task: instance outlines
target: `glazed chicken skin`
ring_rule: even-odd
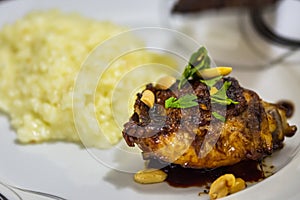
[[[188,80],[188,84],[178,87],[179,81],[177,80],[169,89],[161,89],[153,84],[148,84],[145,89],[154,93],[154,104],[151,108],[141,100],[143,92],[138,94],[134,106],[134,112],[129,121],[124,125],[123,136],[128,145],[132,147],[136,145],[142,150],[144,160],[155,159],[167,163],[177,164],[189,168],[214,168],[225,166],[232,165],[244,160],[261,160],[266,156],[270,155],[276,150],[282,148],[285,136],[289,137],[295,134],[297,127],[288,125],[287,118],[292,116],[292,106],[287,102],[281,102],[277,104],[268,103],[264,101],[253,91],[241,87],[236,79],[229,77],[222,77],[215,86],[219,88],[226,82],[231,83],[225,94],[236,103],[228,105],[213,104],[211,100],[210,88],[205,84],[197,79]],[[193,93],[196,97],[197,106],[186,108],[165,108],[165,101],[171,97],[179,98],[187,94]],[[224,121],[213,114],[217,113],[224,116]]]

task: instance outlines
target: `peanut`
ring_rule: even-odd
[[[205,79],[209,79],[219,76],[225,76],[231,73],[232,69],[233,68],[229,67],[220,66],[220,67],[205,69],[197,72],[197,74],[201,77]]]
[[[226,174],[222,176],[221,176],[212,183],[210,188],[209,195],[211,199],[215,199],[227,196],[229,194],[229,190],[235,183],[235,179],[234,175],[230,174]]]
[[[165,90],[170,88],[176,81],[176,78],[171,76],[164,76],[159,79],[158,80],[156,84],[156,88],[159,89]]]
[[[230,194],[243,190],[246,186],[246,184],[244,180],[240,178],[236,178],[234,186],[230,188],[229,192]]]
[[[145,90],[142,94],[141,101],[147,105],[148,107],[152,108],[154,104],[155,101],[155,97],[152,91],[148,90]]]
[[[134,175],[134,179],[137,183],[146,184],[158,183],[162,182],[167,178],[167,174],[161,170],[155,169],[146,169],[138,172]]]

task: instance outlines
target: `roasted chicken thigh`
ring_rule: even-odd
[[[259,160],[268,155],[272,154],[273,151],[282,147],[285,136],[292,136],[296,130],[296,126],[290,126],[287,122],[288,103],[271,104],[264,101],[253,91],[242,88],[234,78],[223,78],[222,81],[230,81],[231,85],[227,91],[227,95],[239,103],[226,106],[226,121],[222,122],[212,116],[212,110],[225,110],[222,106],[212,106],[209,93],[207,86],[199,81],[193,81],[190,83],[198,99],[199,106],[184,109],[164,107],[165,102],[169,97],[187,93],[188,88],[184,87],[179,91],[176,84],[172,85],[172,89],[164,90],[157,89],[151,84],[147,85],[146,89],[152,91],[155,96],[155,105],[150,109],[146,104],[141,101],[142,94],[138,94],[134,107],[134,113],[129,121],[125,125],[123,135],[128,145],[133,146],[136,144],[141,148],[145,159],[155,158],[167,162],[181,165],[185,167],[200,168],[214,168],[222,166],[231,165],[246,159]]]
[[[212,79],[206,81],[200,76],[194,76],[183,83],[178,80],[166,89],[161,89],[158,85],[148,84],[143,92],[137,94],[137,98],[134,105],[134,112],[129,121],[124,125],[123,136],[129,146],[137,145],[142,150],[144,159],[155,159],[163,162],[177,164],[189,168],[214,168],[236,164],[241,161],[248,160],[261,160],[266,156],[283,147],[283,142],[285,137],[293,136],[297,129],[296,126],[290,126],[287,121],[287,118],[292,116],[292,104],[283,101],[276,104],[266,102],[259,97],[254,91],[241,87],[236,78],[221,76],[212,84]],[[153,104],[148,104],[143,98],[143,93],[153,93]],[[177,100],[177,104],[181,100],[181,106],[168,106],[170,99]],[[223,94],[226,98],[219,98],[216,94]]]

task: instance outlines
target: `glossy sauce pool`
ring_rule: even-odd
[[[237,164],[231,166],[221,167],[214,169],[198,169],[184,168],[179,165],[171,164],[166,166],[166,165],[162,166],[159,162],[155,160],[151,160],[148,165],[149,168],[158,168],[168,174],[166,181],[169,185],[176,187],[188,187],[197,186],[201,187],[204,186],[209,187],[210,183],[211,183],[215,180],[222,175],[227,174],[233,174],[235,177],[240,178],[247,182],[257,182],[265,178],[264,170],[263,172],[262,168],[262,164],[260,162],[251,160],[247,161],[243,161]]]

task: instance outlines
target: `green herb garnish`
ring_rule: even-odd
[[[212,115],[217,119],[223,122],[227,121],[226,120],[226,118],[222,115],[220,115],[220,114],[216,112],[212,112]]]
[[[197,72],[197,71],[202,70],[208,68],[210,68],[210,59],[207,52],[206,48],[202,47],[197,51],[198,52],[193,53],[191,57],[187,66],[186,66],[184,71],[180,79],[178,86],[179,90],[188,80],[188,79],[193,77]]]
[[[190,59],[188,64],[179,80],[178,89],[180,89],[188,80],[197,77],[197,72],[202,70],[211,68],[211,61],[208,55],[207,49],[201,46],[197,52],[193,53]],[[228,105],[232,104],[236,104],[240,103],[229,98],[226,93],[232,82],[225,81],[220,89],[214,87],[224,76],[218,76],[210,79],[204,79],[199,76],[201,82],[207,85],[210,90],[210,95],[212,104]],[[181,97],[178,99],[174,97],[171,97],[165,101],[165,108],[188,108],[198,106],[198,103],[196,102],[197,96],[193,94],[189,94]],[[221,120],[219,121],[225,122],[226,118],[218,113],[213,111],[212,114],[215,118]]]
[[[183,96],[178,99],[174,97],[172,97],[168,98],[165,102],[165,108],[189,108],[191,107],[198,106],[198,104],[195,100],[197,99],[197,96],[192,94],[188,94],[188,95]]]
[[[222,76],[217,76],[217,77],[210,79],[204,80],[200,80],[201,82],[205,84],[210,88],[212,88],[218,81],[222,79]]]
[[[212,103],[217,103],[223,105],[230,105],[231,103],[235,104],[238,104],[239,102],[234,101],[227,96],[226,92],[229,87],[231,84],[230,82],[226,81],[225,81],[223,85],[217,92],[212,95],[211,94],[211,99]]]

